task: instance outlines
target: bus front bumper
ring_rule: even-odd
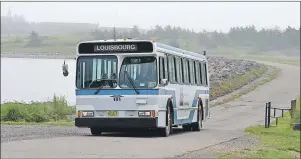
[[[80,127],[90,127],[111,128],[157,128],[158,118],[114,118],[77,118],[79,117],[75,118],[75,126]]]

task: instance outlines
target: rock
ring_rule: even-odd
[[[252,61],[243,60],[239,60],[229,59],[224,57],[220,57],[208,56],[209,69],[210,79],[210,84],[215,83],[219,83],[223,82],[228,79],[232,77],[239,76],[244,74],[248,71],[252,69],[259,69],[263,67],[265,65]]]

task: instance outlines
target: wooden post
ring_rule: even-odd
[[[265,110],[265,128],[267,128],[267,113],[268,107],[268,103],[266,103]]]
[[[291,103],[291,108],[290,112],[291,118],[293,118],[296,107],[296,100],[292,100]]]
[[[270,119],[271,115],[270,117],[271,113],[271,102],[268,102],[268,129],[270,126]]]

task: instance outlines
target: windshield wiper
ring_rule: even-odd
[[[94,93],[94,94],[98,94],[98,92],[102,89],[106,82],[103,80],[102,81],[102,82],[100,86]]]
[[[126,70],[124,70],[124,74],[125,73],[127,77],[134,89],[137,94],[141,94],[140,93],[136,88],[133,81],[130,76]]]
[[[100,86],[96,91],[94,94],[97,94],[104,86],[109,85],[111,86],[109,87],[115,87],[113,85],[113,81],[116,81],[116,79],[95,79],[97,80],[92,81],[89,86],[90,87],[92,83],[97,81],[101,82],[100,85]],[[113,76],[109,77],[111,78],[111,77]],[[113,77],[114,78],[114,75]]]
[[[106,83],[105,80],[101,79],[97,79],[93,80],[89,85],[89,89],[93,83],[97,81],[101,82],[100,85],[100,87],[96,90],[97,91],[93,93],[96,94],[103,88],[103,87]]]

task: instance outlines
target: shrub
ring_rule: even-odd
[[[12,102],[6,103],[1,106],[1,121],[16,121],[37,122],[44,122],[61,120],[66,119],[66,116],[75,113],[75,108],[73,107],[68,106],[66,99],[63,97],[59,97],[55,95],[54,95],[52,100],[45,102],[32,102],[29,104],[17,102]]]

